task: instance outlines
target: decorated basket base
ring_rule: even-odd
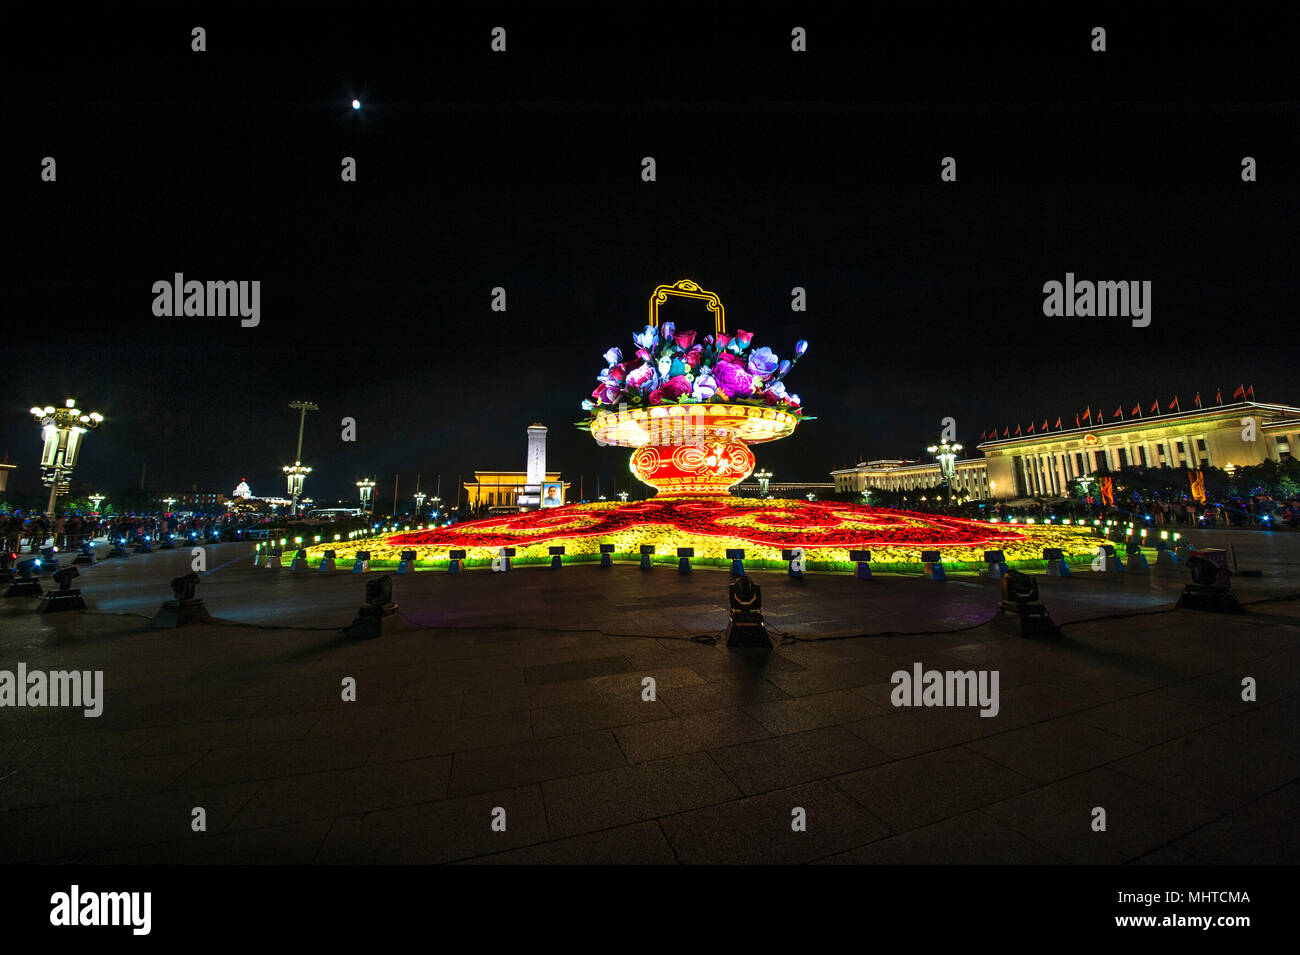
[[[549,547],[565,546],[565,559],[599,556],[599,544],[613,544],[617,555],[638,555],[642,545],[652,545],[657,553],[674,559],[677,547],[694,547],[696,559],[724,561],[727,549],[744,548],[747,561],[781,561],[783,549],[802,548],[810,568],[845,566],[851,549],[871,550],[873,563],[918,565],[921,550],[939,549],[945,563],[981,562],[985,550],[1002,550],[1008,562],[1041,561],[1044,547],[1060,548],[1068,559],[1090,556],[1098,541],[1084,528],[995,524],[942,516],[832,502],[704,496],[700,497],[659,497],[639,502],[596,502],[463,522],[450,527],[390,534],[351,543],[354,548],[370,550],[373,568],[397,563],[403,550],[415,550],[419,562],[446,562],[451,549],[465,550],[469,563],[491,560],[503,546],[516,548],[516,563],[549,560]],[[328,545],[309,547],[308,558],[319,559]],[[342,563],[351,556],[344,545],[333,543]]]

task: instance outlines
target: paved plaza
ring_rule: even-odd
[[[0,669],[104,671],[104,714],[88,719],[79,708],[0,709],[0,862],[158,863],[607,862],[646,863],[1279,863],[1300,861],[1300,562],[1300,534],[1220,531],[1193,535],[1199,546],[1235,545],[1241,566],[1263,574],[1233,579],[1247,612],[1239,617],[1173,609],[1186,568],[1110,577],[1078,569],[1070,579],[1039,578],[1042,600],[1065,634],[1057,644],[1026,640],[995,621],[999,584],[986,578],[883,575],[864,582],[847,575],[754,572],[777,648],[765,655],[724,649],[728,574],[717,568],[572,567],[391,575],[403,629],[363,642],[341,635],[363,599],[362,575],[254,568],[251,544],[211,545],[200,590],[214,623],[151,631],[146,621],[170,595],[169,580],[190,570],[188,549],[134,555],[82,569],[87,612],[35,615],[35,599],[6,598],[0,606]],[[983,718],[976,707],[894,707],[892,673],[924,669],[998,671],[999,712]],[[1257,682],[1257,701],[1242,701],[1244,678]],[[191,829],[194,808],[206,810],[206,832]],[[344,679],[356,680],[356,701],[343,700]],[[655,700],[643,700],[643,678],[655,679]],[[1105,809],[1106,831],[1094,831],[1095,808]],[[791,826],[797,808],[807,817],[804,832]]]

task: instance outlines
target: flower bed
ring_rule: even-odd
[[[319,544],[307,549],[310,560],[318,560],[326,549],[336,549],[341,565],[350,561],[355,550],[370,550],[373,567],[395,565],[403,550],[414,550],[421,564],[444,567],[451,549],[465,549],[469,563],[489,562],[501,547],[515,547],[517,564],[550,560],[549,547],[565,546],[565,560],[598,559],[600,544],[614,544],[615,554],[636,559],[642,545],[653,545],[659,555],[674,560],[677,547],[694,547],[696,559],[726,561],[726,549],[744,548],[747,562],[771,561],[782,567],[781,550],[802,547],[810,567],[817,569],[848,569],[849,549],[870,549],[874,565],[916,566],[921,550],[939,549],[946,564],[981,563],[984,550],[1002,550],[1009,562],[1040,561],[1044,547],[1060,547],[1068,559],[1090,557],[1097,540],[1087,530],[1054,526],[997,525],[969,520],[834,502],[754,499],[656,498],[633,503],[597,502],[465,522],[450,527],[391,534],[339,544]]]

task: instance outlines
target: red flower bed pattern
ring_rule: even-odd
[[[390,546],[491,547],[544,543],[548,540],[605,535],[647,526],[776,547],[869,547],[875,544],[971,547],[1026,540],[1018,529],[963,519],[831,502],[751,501],[745,499],[699,500],[668,498],[621,504],[571,505],[565,508],[464,522],[451,527],[388,535],[386,541]]]

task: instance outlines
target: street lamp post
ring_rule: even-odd
[[[942,483],[946,485],[948,494],[948,503],[952,504],[952,481],[956,476],[955,463],[957,455],[964,447],[958,443],[950,443],[945,439],[938,445],[933,445],[927,448],[928,452],[935,456],[939,464]]]
[[[163,503],[167,506],[166,514],[171,515],[172,506],[178,500],[173,497],[168,497],[163,499]]]
[[[371,504],[373,491],[376,485],[374,480],[368,478],[364,478],[354,483],[359,489],[361,509],[368,517],[371,513]]]
[[[84,412],[77,408],[75,399],[69,398],[62,409],[47,405],[43,408],[33,407],[30,412],[35,420],[42,425],[44,444],[41,462],[44,482],[49,484],[51,489],[47,507],[47,516],[53,518],[55,514],[56,498],[63,484],[69,478],[78,459],[83,434],[98,427],[104,417],[96,412]]]
[[[294,401],[289,404],[290,408],[300,411],[300,423],[295,464],[291,467],[286,465],[283,469],[286,474],[292,502],[291,513],[295,517],[298,511],[299,499],[302,493],[305,478],[312,468],[301,466],[302,447],[306,414],[310,411],[319,410],[319,406],[311,402],[305,401]]]
[[[101,493],[96,493],[88,496],[92,504],[94,514],[98,515],[101,503],[107,497]]]
[[[423,491],[418,491],[413,495],[416,505],[414,517],[417,521],[420,515],[420,511],[427,496]]]
[[[769,482],[773,473],[763,468],[755,473],[755,478],[758,480],[760,488],[760,497],[765,498],[768,494]]]

